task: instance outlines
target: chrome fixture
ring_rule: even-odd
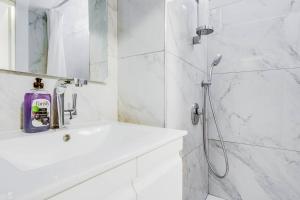
[[[64,110],[64,113],[68,113],[69,114],[69,118],[70,120],[74,118],[72,117],[77,115],[77,93],[73,93],[72,96],[72,103],[73,101],[72,105],[72,109],[70,109]]]
[[[64,142],[68,142],[71,138],[72,137],[68,134],[67,134],[63,136],[63,140]]]
[[[196,104],[193,105],[191,115],[192,113],[192,121],[193,125],[197,125],[199,121],[200,116],[202,115],[202,120],[203,140],[203,144],[206,159],[209,167],[209,171],[214,175],[219,178],[224,178],[228,175],[229,169],[229,165],[227,153],[224,142],[223,137],[217,122],[215,113],[211,98],[210,91],[210,87],[212,84],[213,69],[219,64],[222,58],[222,54],[218,54],[214,60],[213,61],[209,69],[209,72],[207,82],[203,81],[201,86],[204,88],[204,94],[203,107],[202,111],[199,110],[199,106],[200,105]],[[207,96],[208,98],[214,122],[221,145],[224,156],[225,164],[226,164],[226,168],[224,173],[220,175],[215,169],[209,159],[208,150],[208,140],[207,119],[208,119],[207,112]]]
[[[202,82],[202,86],[204,89],[204,93],[203,108],[202,112],[203,118],[202,117],[203,122],[202,126],[203,134],[203,140],[205,156],[208,163],[209,169],[212,174],[219,178],[223,178],[226,177],[229,171],[229,165],[227,153],[224,142],[223,137],[217,122],[215,113],[211,98],[210,91],[210,87],[212,84],[213,69],[219,64],[222,58],[222,54],[217,54],[216,58],[213,61],[209,69],[208,79],[207,82]],[[224,173],[220,175],[215,169],[209,159],[208,152],[208,139],[207,120],[208,116],[207,115],[207,98],[208,96],[209,104],[211,109],[212,115],[217,132],[221,145],[224,156],[225,164],[226,164],[226,168]]]
[[[191,120],[193,125],[197,125],[199,123],[200,119],[201,112],[200,114],[199,109],[200,108],[198,103],[194,103],[192,106],[191,113]]]
[[[77,95],[75,92],[72,96],[73,106],[72,104],[72,109],[65,110],[64,105],[65,96],[65,92],[67,88],[69,85],[73,85],[76,87],[82,87],[83,85],[87,85],[87,81],[75,78],[73,79],[61,79],[57,81],[56,86],[54,92],[54,99],[56,99],[57,100],[53,102],[54,108],[54,112],[53,123],[52,127],[55,128],[63,128],[65,125],[65,113],[69,114],[69,119],[73,119],[73,117],[77,115]]]
[[[204,26],[201,26],[197,28],[196,27],[196,32],[197,36],[193,37],[193,44],[196,45],[194,44],[199,44],[202,36],[204,35],[208,35],[214,32],[214,30],[212,26],[206,25],[202,25]]]
[[[214,30],[212,26],[208,25],[203,25],[205,26],[201,26],[196,29],[196,31],[197,35],[201,36],[202,35],[208,35],[214,32]]]
[[[197,6],[197,24],[196,33],[198,35],[193,37],[193,42],[194,46],[196,44],[200,44],[201,37],[204,35],[208,35],[214,32],[214,31],[213,27],[208,25],[204,25],[200,26],[199,17],[200,17],[199,14],[200,13],[199,6],[199,0],[196,0]]]
[[[214,68],[215,67],[220,63],[222,59],[222,55],[221,54],[217,54],[217,55],[213,61],[209,69],[208,82],[211,83],[212,81],[213,72]]]

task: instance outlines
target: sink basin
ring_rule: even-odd
[[[101,121],[88,124],[69,127],[65,129],[34,134],[25,134],[20,131],[15,133],[7,133],[0,135],[0,180],[6,180],[0,183],[0,199],[12,199],[35,200],[46,199],[49,195],[58,193],[66,188],[72,187],[75,183],[82,182],[113,168],[154,150],[174,141],[181,140],[186,133],[185,131],[142,126],[116,122],[109,122]]]
[[[111,125],[103,125],[105,126],[94,127],[80,130],[58,131],[50,133],[40,133],[36,135],[29,135],[22,137],[0,141],[0,157],[7,161],[20,170],[24,171],[31,170],[49,165],[78,156],[84,155],[94,151],[104,143],[108,142]]]

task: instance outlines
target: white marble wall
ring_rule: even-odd
[[[184,167],[184,177],[183,200],[204,200],[208,192],[208,172],[207,167],[203,153],[201,125],[192,126],[190,112],[192,104],[196,102],[201,104],[202,96],[200,85],[206,72],[207,44],[206,38],[204,37],[201,44],[194,46],[192,43],[192,39],[195,35],[197,24],[197,5],[195,0],[177,0],[173,1],[147,0],[120,0],[118,9],[119,15],[118,21],[119,57],[119,119],[124,121],[150,125],[164,127],[188,130],[190,134],[184,138],[184,146],[182,154]],[[208,2],[205,0],[200,0],[200,20],[202,23],[207,22],[208,16]]]
[[[197,5],[195,0],[177,0],[175,1],[166,1],[166,90],[166,126],[171,128],[188,130],[188,134],[184,139],[184,146],[182,154],[184,167],[183,166],[184,173],[183,200],[205,200],[208,192],[208,171],[206,161],[203,152],[202,131],[201,124],[194,126],[191,122],[191,106],[196,102],[202,105],[202,97],[201,83],[205,78],[207,58],[207,44],[206,37],[202,37],[201,44],[197,45],[192,45],[192,39],[195,34],[197,23]],[[207,9],[208,2],[204,0],[200,2],[200,12],[199,21],[202,23],[207,23],[208,10]]]
[[[221,197],[227,200],[251,200],[255,199],[264,200],[292,200],[299,199],[300,195],[299,187],[300,173],[300,151],[288,151],[275,148],[269,148],[261,146],[256,146],[245,144],[225,142],[228,152],[230,167],[230,172],[227,178],[220,180],[210,175],[209,184],[209,190],[211,194]],[[220,172],[224,168],[224,164],[222,151],[219,143],[214,140],[210,140],[210,156]]]
[[[82,123],[102,119],[117,120],[117,0],[108,0],[108,6],[109,19],[108,33],[109,41],[108,39],[109,75],[106,84],[89,83],[89,85],[81,88],[70,88],[69,92],[78,92],[78,116],[70,123]],[[1,111],[0,116],[0,135],[8,131],[12,130],[12,131],[20,129],[21,123],[21,107],[25,92],[32,88],[34,77],[20,73],[6,72],[0,71],[0,97],[1,101],[0,108]],[[45,86],[46,90],[53,91],[56,79],[50,78],[44,78]]]
[[[210,176],[209,191],[214,195],[230,200],[251,200],[255,199],[272,200],[287,199],[300,199],[300,193],[298,189],[298,183],[300,172],[299,165],[300,153],[300,137],[299,130],[300,118],[298,112],[300,108],[300,42],[299,38],[300,24],[300,2],[292,0],[283,1],[279,0],[231,0],[225,1],[211,0],[210,18],[211,22],[216,28],[216,32],[208,41],[208,56],[211,61],[216,53],[223,53],[223,60],[216,69],[212,89],[212,94],[218,120],[225,140],[229,155],[230,171],[229,176],[222,181]],[[210,121],[210,156],[219,170],[223,169],[224,165],[215,128],[212,121]]]
[[[118,31],[119,53],[119,73],[118,77],[119,93],[119,119],[122,121],[138,123],[156,126],[164,127],[165,123],[165,109],[164,104],[165,98],[164,87],[165,89],[164,68],[165,63],[164,52],[164,36],[165,27],[164,22],[165,6],[165,2],[160,0],[119,0],[118,9]]]
[[[166,80],[167,78],[166,101],[166,127],[185,130],[188,130],[188,134],[184,139],[183,150],[182,154],[184,175],[183,179],[184,183],[183,190],[183,200],[203,200],[206,198],[208,191],[208,173],[206,161],[203,152],[202,129],[200,124],[195,126],[191,124],[191,106],[194,103],[202,103],[202,93],[199,88],[205,74],[197,68],[184,61],[180,58],[166,52],[166,73],[167,71]]]

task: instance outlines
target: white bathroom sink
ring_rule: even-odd
[[[8,162],[18,169],[22,171],[32,170],[51,165],[63,161],[69,160],[73,158],[86,155],[95,152],[99,152],[99,155],[104,152],[115,152],[119,149],[127,150],[132,149],[133,151],[139,149],[136,145],[146,143],[156,138],[160,131],[156,131],[140,126],[127,125],[119,123],[105,123],[103,124],[83,127],[49,132],[36,134],[31,134],[20,137],[4,140],[0,140],[0,157]],[[70,139],[65,142],[66,136]]]
[[[104,172],[129,161],[137,157],[176,140],[182,139],[186,132],[182,131],[121,123],[115,122],[96,122],[88,125],[78,126],[56,131],[51,131],[35,134],[27,134],[20,132],[12,134],[1,134],[0,139],[0,200],[7,199],[37,200],[44,199],[50,194],[54,194],[67,188],[72,186],[76,183],[81,182]],[[70,136],[68,141],[63,140],[66,135]]]
[[[49,133],[40,133],[36,135],[32,134],[25,137],[21,137],[17,138],[0,141],[0,158],[4,159],[20,170],[24,171],[31,170],[49,165],[78,156],[84,155],[97,150],[104,143],[109,143],[108,140],[112,139],[113,135],[111,131],[111,125],[105,125],[101,126],[75,130],[56,131]]]

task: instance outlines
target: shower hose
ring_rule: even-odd
[[[212,174],[219,178],[225,178],[228,174],[229,170],[229,166],[227,153],[222,135],[219,127],[217,122],[215,113],[211,98],[210,91],[210,84],[206,84],[208,85],[204,85],[204,99],[203,118],[203,144],[205,156],[206,159],[208,164],[209,170]],[[207,121],[207,96],[208,98],[211,110],[212,115],[217,132],[218,136],[219,137],[223,153],[226,166],[226,169],[224,173],[223,174],[219,174],[214,167],[209,158],[208,151],[208,140]]]

